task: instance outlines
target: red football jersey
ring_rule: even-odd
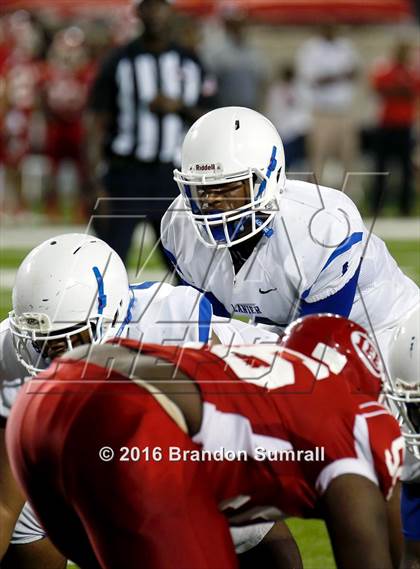
[[[42,73],[42,65],[38,62],[15,57],[13,53],[0,65],[0,82],[4,83],[3,100],[0,100],[0,161],[12,166],[18,166],[30,149],[30,134],[34,110],[38,103],[37,94]]]
[[[205,449],[215,453],[216,460],[206,460],[216,495],[226,508],[235,509],[239,503],[241,515],[235,516],[238,523],[247,522],[262,517],[273,517],[275,507],[282,514],[313,517],[316,513],[317,501],[333,478],[349,472],[363,475],[379,486],[385,497],[389,497],[401,470],[404,445],[397,422],[386,409],[371,396],[358,393],[351,387],[354,379],[350,363],[344,364],[339,373],[332,373],[326,364],[275,345],[228,347],[220,345],[198,349],[143,345],[141,352],[173,363],[200,386],[204,405],[203,420],[200,432],[192,439]],[[122,341],[122,345],[138,350],[136,342]],[[224,454],[227,460],[217,461]],[[229,461],[236,456],[238,461]]]
[[[223,503],[225,508],[233,508],[233,504],[241,503],[241,515],[234,518],[239,523],[245,523],[261,518],[286,514],[305,517],[316,516],[318,499],[335,477],[347,473],[362,474],[379,486],[384,496],[388,498],[400,473],[404,447],[398,423],[373,396],[360,393],[352,387],[358,379],[353,372],[353,365],[345,358],[341,360],[329,355],[333,372],[327,364],[276,345],[186,348],[146,344],[125,340],[117,342],[132,351],[122,350],[109,373],[103,371],[110,362],[104,362],[104,368],[86,362],[79,368],[63,359],[39,377],[67,380],[83,370],[83,380],[119,380],[125,377],[119,370],[118,359],[136,358],[139,352],[170,362],[198,384],[203,398],[203,419],[200,431],[192,440],[212,455],[205,462],[218,503]],[[190,457],[165,456],[165,460],[189,460]],[[45,389],[49,390],[48,382],[44,382]],[[57,399],[57,407],[63,404]]]
[[[285,516],[322,517],[317,500],[335,477],[349,472],[365,476],[379,486],[385,497],[389,496],[401,470],[403,442],[397,422],[372,396],[359,393],[352,384],[355,379],[351,362],[330,352],[322,362],[277,345],[185,348],[143,344],[124,339],[120,345],[82,346],[55,362],[22,389],[11,411],[6,434],[9,455],[13,469],[50,538],[65,555],[84,567],[92,563],[92,549],[105,567],[121,566],[137,569],[139,554],[143,554],[147,568],[185,567],[205,569],[237,566],[227,525],[243,525]],[[135,372],[139,352],[156,359],[157,366],[171,362],[198,385],[203,401],[201,427],[191,439],[181,411],[165,394],[146,382],[145,369]]]

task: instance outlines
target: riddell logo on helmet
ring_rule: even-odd
[[[194,170],[198,172],[214,172],[222,170],[220,164],[212,163],[208,163],[206,164],[195,164],[194,166]]]
[[[375,346],[370,338],[365,334],[355,330],[351,335],[351,341],[358,355],[364,364],[373,375],[380,378],[383,370],[380,356]]]

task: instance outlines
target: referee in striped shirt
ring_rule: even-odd
[[[157,238],[160,234],[160,218],[178,192],[172,174],[184,133],[190,124],[212,107],[211,81],[205,78],[203,67],[195,54],[171,42],[169,38],[172,19],[172,10],[169,0],[136,0],[135,7],[143,25],[142,34],[111,53],[100,69],[92,88],[89,105],[87,157],[96,195],[104,196],[100,208],[94,210],[94,226],[98,236],[106,241],[126,261],[135,227],[139,221],[146,220],[153,225]]]

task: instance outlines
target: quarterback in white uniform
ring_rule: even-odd
[[[166,283],[151,282],[129,285],[126,270],[119,256],[103,241],[83,234],[66,234],[49,239],[34,249],[25,259],[18,270],[13,295],[13,311],[0,325],[0,420],[5,423],[18,391],[29,375],[47,367],[52,359],[64,351],[81,343],[97,343],[116,336],[152,343],[181,344],[188,342],[207,342],[212,339],[225,344],[276,342],[277,336],[273,333],[250,326],[242,322],[213,316],[212,305],[205,296],[194,288],[184,286],[174,287]],[[14,530],[11,543],[18,545],[36,542],[46,536],[29,505],[25,504]],[[0,520],[6,533],[12,531],[8,520],[2,520],[0,507]],[[0,560],[9,540],[0,541]]]
[[[200,118],[189,130],[183,143],[181,171],[175,170],[174,175],[181,192],[164,215],[161,227],[162,243],[183,281],[205,292],[217,315],[247,315],[255,321],[283,327],[299,316],[314,313],[330,312],[351,318],[367,329],[376,339],[386,361],[390,339],[401,318],[419,301],[418,287],[400,270],[381,239],[369,232],[353,202],[342,192],[302,181],[286,180],[283,145],[276,129],[265,117],[249,109],[237,107],[215,109]]]

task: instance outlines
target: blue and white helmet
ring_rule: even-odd
[[[208,246],[228,247],[246,240],[267,227],[278,208],[278,200],[285,187],[285,163],[283,146],[280,136],[272,123],[261,114],[251,109],[240,107],[227,107],[214,110],[204,115],[194,123],[186,135],[182,149],[182,161],[181,170],[174,170],[174,177],[184,198],[185,205],[201,241]],[[204,214],[200,206],[200,198],[198,190],[206,186],[217,186],[243,180],[249,180],[249,202],[235,209],[228,211]],[[247,232],[241,230],[247,222]]]
[[[84,234],[74,234],[61,235],[48,239],[30,252],[19,267],[16,277],[13,292],[13,309],[9,314],[9,323],[17,356],[19,360],[30,373],[37,373],[41,367],[33,362],[34,347],[41,351],[43,342],[62,340],[66,349],[72,349],[75,337],[81,333],[88,334],[89,342],[98,343],[117,334],[124,325],[130,307],[130,294],[127,272],[121,259],[115,251],[100,239]]]

